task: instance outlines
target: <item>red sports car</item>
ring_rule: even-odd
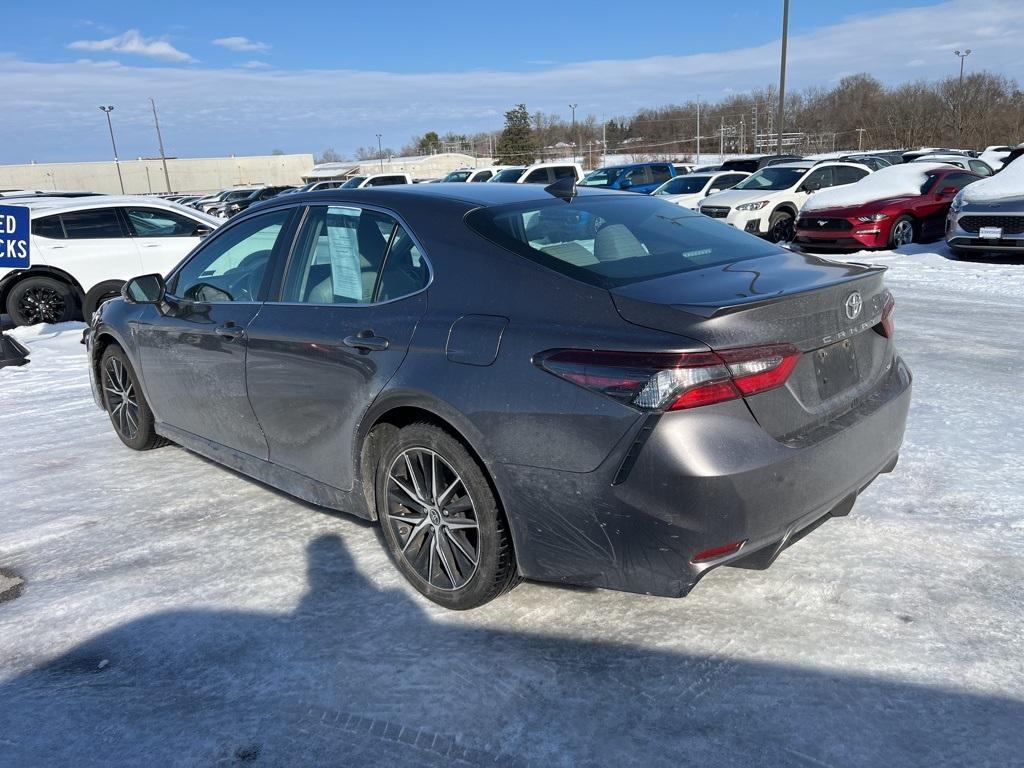
[[[942,237],[947,213],[955,194],[966,185],[983,177],[956,167],[918,163],[884,168],[853,184],[816,193],[805,204],[796,223],[794,243],[804,249],[841,251],[900,247],[915,241],[921,242]],[[925,165],[924,169],[912,167]]]

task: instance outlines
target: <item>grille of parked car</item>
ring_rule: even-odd
[[[714,218],[726,218],[730,210],[730,207],[700,206],[700,212],[707,216]]]
[[[1005,234],[1024,234],[1024,216],[1018,215],[1014,216],[984,215],[969,215],[961,218],[958,223],[962,229],[968,232],[978,232],[981,227],[1000,227]]]
[[[852,223],[846,219],[834,218],[825,218],[806,217],[798,219],[797,226],[800,229],[815,230],[815,229],[836,231],[847,231],[852,229]]]

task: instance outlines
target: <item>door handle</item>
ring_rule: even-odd
[[[372,330],[367,329],[359,332],[358,334],[346,337],[343,341],[345,345],[359,350],[364,353],[375,351],[382,351],[388,349],[389,345],[389,340],[385,338],[375,336]]]
[[[221,337],[231,340],[236,340],[242,338],[245,333],[245,329],[232,322],[228,322],[223,325],[219,326],[214,329],[215,334]]]

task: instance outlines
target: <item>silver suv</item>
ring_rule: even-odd
[[[946,221],[946,241],[953,255],[961,255],[970,252],[1013,253],[1017,254],[1024,253],[1024,183],[1009,183],[1012,176],[1021,181],[1024,174],[1024,165],[1017,169],[1011,164],[993,177],[976,182],[964,188],[953,200]]]

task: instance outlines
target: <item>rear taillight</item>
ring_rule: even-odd
[[[883,308],[881,320],[878,327],[881,334],[887,338],[893,338],[894,334],[894,326],[893,313],[896,302],[890,293],[887,297]]]
[[[770,390],[783,385],[797,363],[800,353],[795,347],[786,344],[708,352],[680,353],[653,353],[568,349],[549,350],[536,356],[533,361],[544,370],[574,383],[644,410],[667,411],[691,408],[736,399]]]

